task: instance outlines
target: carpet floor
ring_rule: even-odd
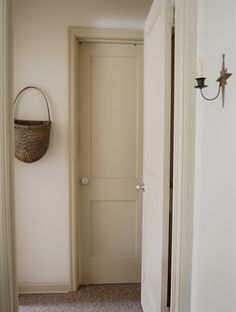
[[[64,294],[42,294],[20,295],[19,298],[19,312],[142,312],[140,301],[140,284],[113,284],[111,285],[89,285],[80,287],[78,291]]]

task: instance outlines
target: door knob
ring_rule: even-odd
[[[136,187],[136,191],[140,192],[139,191],[145,192],[145,187],[144,183],[140,184],[137,184]]]
[[[80,183],[83,185],[88,185],[89,184],[89,180],[88,177],[81,177],[80,179]]]

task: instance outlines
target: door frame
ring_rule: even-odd
[[[16,277],[15,251],[14,214],[14,209],[13,182],[12,178],[14,153],[13,142],[13,106],[8,103],[13,103],[12,98],[12,45],[12,1],[4,0],[0,0],[0,79],[0,163],[1,171],[0,180],[0,245],[1,249],[0,260],[0,271],[2,278],[0,284],[0,311],[13,312],[17,311],[17,306],[18,302],[17,298]]]
[[[74,291],[78,288],[81,279],[80,262],[80,247],[81,243],[78,239],[78,231],[80,231],[80,226],[78,220],[80,212],[80,206],[78,194],[79,173],[78,160],[78,113],[78,95],[77,91],[78,81],[78,69],[79,41],[99,42],[139,44],[143,44],[143,32],[140,31],[94,28],[76,27],[69,27],[69,49],[70,63],[69,67],[70,71],[69,77],[70,103],[70,164],[70,239],[70,289]]]
[[[187,312],[191,311],[191,288],[192,266],[193,215],[194,203],[195,151],[196,93],[194,89],[194,85],[196,74],[197,42],[197,0],[175,0],[175,91],[174,134],[174,178],[173,201],[173,228],[172,263],[171,312]]]

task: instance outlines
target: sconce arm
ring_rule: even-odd
[[[218,92],[216,96],[212,98],[208,98],[205,96],[204,95],[201,87],[200,91],[201,93],[201,94],[204,99],[208,101],[212,101],[216,99],[219,95],[220,93],[221,85],[219,84]]]

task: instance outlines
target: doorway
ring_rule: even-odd
[[[75,249],[72,247],[72,252],[76,249],[79,252],[75,255],[76,254],[72,255],[76,261],[72,261],[72,267],[78,267],[78,275],[76,280],[72,280],[74,289],[76,289],[78,285],[84,284],[97,283],[114,283],[125,282],[121,280],[117,280],[113,279],[112,281],[104,280],[104,276],[106,276],[106,270],[100,275],[101,279],[99,281],[99,276],[96,276],[96,272],[100,273],[99,270],[96,270],[96,263],[91,258],[96,258],[99,264],[105,259],[104,255],[95,254],[93,250],[97,251],[95,246],[92,242],[94,236],[95,240],[100,239],[105,237],[106,246],[110,245],[113,249],[112,243],[109,242],[109,237],[107,240],[108,232],[110,231],[104,231],[103,223],[106,218],[103,216],[106,216],[106,211],[104,212],[100,202],[105,200],[100,198],[96,199],[96,197],[92,198],[88,196],[90,191],[89,192],[89,187],[95,195],[97,195],[95,191],[95,184],[99,180],[99,176],[91,177],[91,167],[93,167],[93,163],[90,156],[92,150],[91,145],[91,135],[93,127],[90,126],[93,113],[92,115],[89,107],[92,105],[88,104],[90,105],[85,105],[85,112],[88,110],[85,115],[78,113],[79,109],[83,113],[84,108],[80,108],[80,105],[73,108],[72,105],[72,111],[75,116],[72,120],[74,124],[72,130],[77,129],[77,125],[81,124],[77,132],[71,135],[72,138],[78,137],[77,141],[73,140],[72,151],[76,151],[79,155],[75,158],[75,153],[73,153],[73,164],[75,165],[74,161],[76,158],[76,166],[70,168],[73,169],[71,173],[74,178],[76,185],[76,196],[74,197],[75,203],[77,199],[79,209],[78,214],[76,217],[77,223],[77,227],[79,230],[77,237],[77,243]],[[82,49],[86,50],[85,47],[87,46],[91,48],[92,45],[100,46],[104,48],[108,43],[112,46],[119,44],[125,44],[129,43],[129,45],[137,46],[136,40],[132,40],[130,37],[126,40],[122,39],[117,39],[117,34],[120,35],[118,30],[115,35],[115,39],[111,40],[111,36],[104,37],[104,31],[98,30],[96,35],[92,34],[89,38],[85,36],[84,31],[81,29],[80,34],[76,34],[76,31],[73,31],[73,36],[71,42],[72,45],[73,59],[77,58],[77,64],[73,61],[73,68],[71,68],[71,78],[73,81],[73,88],[71,93],[74,98],[78,100],[75,101],[73,100],[72,104],[79,103],[83,103],[92,99],[97,99],[96,92],[94,93],[87,90],[85,93],[86,88],[83,87],[83,83],[87,80],[89,81],[88,86],[95,85],[95,91],[100,82],[100,80],[97,84],[98,79],[91,78],[91,64],[94,52],[91,52],[89,57],[85,60],[81,62],[81,66],[84,67],[89,64],[89,65],[80,75],[79,70],[80,61],[78,57],[82,51]],[[150,130],[153,130],[152,143],[154,144],[151,146],[156,146],[156,134],[158,133],[160,138],[163,130],[161,122],[153,124],[154,119],[151,118],[157,115],[158,120],[161,121],[163,112],[161,107],[158,115],[156,109],[152,114],[152,109],[149,113],[149,117],[153,125],[153,129],[150,129],[150,123],[147,123],[147,129],[150,136]],[[157,246],[161,250],[163,245],[164,249],[168,250],[168,239],[162,242],[161,241],[159,247],[157,243],[156,245],[155,236],[158,238],[162,231],[161,226],[158,226],[157,228],[158,235],[156,235],[156,225],[153,232],[148,231],[148,235],[155,232],[149,240],[150,243],[152,241],[152,247]],[[170,132],[169,125],[166,132],[164,143],[165,147],[161,145],[166,150],[162,152],[167,154],[163,159],[166,159],[166,173],[169,172],[169,162],[168,164],[169,156],[169,142],[170,138],[168,135]],[[91,216],[91,209],[93,214],[95,215],[96,208],[96,204],[100,211],[104,214],[101,214],[102,218],[98,219],[100,223],[97,227],[94,221],[95,217]],[[150,205],[156,210],[156,205],[152,202],[157,199],[154,195],[154,197],[150,196],[149,188],[147,188],[146,196],[149,200],[148,209],[150,213]],[[79,148],[80,136],[80,130],[82,134],[84,130],[84,135],[82,138],[87,137],[86,141],[88,153],[83,148]],[[157,93],[157,96],[163,95],[161,92],[157,92],[156,87],[156,80],[151,76],[152,86],[155,94]],[[168,42],[168,55],[165,57],[168,58],[170,64],[171,56],[171,36],[169,36]],[[167,300],[167,274],[165,280],[166,281],[162,284],[163,290],[165,293],[165,297]],[[99,238],[99,235],[94,235],[90,225],[95,226],[96,231],[98,229],[102,235]],[[170,89],[166,88],[167,95],[166,99],[168,103],[168,108],[170,105]],[[148,58],[149,62],[150,62],[149,73],[155,73],[156,78],[156,70],[152,71],[153,67],[153,62]],[[78,162],[82,155],[85,165],[88,169],[87,173],[83,171],[83,161]],[[112,195],[113,188],[107,183],[109,196],[113,196]],[[140,181],[135,181],[133,190],[135,190],[135,186],[138,185],[140,188],[142,180],[138,180]],[[104,57],[101,57],[101,55],[96,56],[95,52],[95,59],[98,58],[100,63],[104,61]],[[168,230],[168,213],[165,212],[165,224],[167,224],[167,227],[165,226]],[[162,176],[166,177],[165,181],[166,187],[169,182],[169,176],[167,177],[167,173]],[[154,267],[156,264],[152,260],[151,256],[146,262],[151,263]],[[84,200],[85,202],[84,207],[90,208],[83,211],[81,204]],[[107,84],[105,84],[104,93],[106,99],[107,95]],[[162,63],[158,59],[158,68],[160,65],[160,69],[163,70]],[[156,52],[151,55],[151,60],[153,59],[156,60]],[[104,176],[106,177],[102,177],[103,182],[107,182],[109,177]],[[156,101],[154,96],[153,106],[151,108],[156,108]],[[148,277],[152,278],[153,274],[152,275],[153,270],[150,270]],[[149,48],[152,48],[153,40],[150,39]],[[115,75],[110,75],[109,84]],[[86,215],[87,221],[83,222],[83,216]],[[148,174],[152,174],[149,180],[153,178],[153,174],[149,170]],[[98,76],[99,79],[104,71],[100,70],[101,72]],[[72,227],[72,235],[75,231],[77,229]],[[162,47],[159,43],[156,47],[162,49]],[[161,224],[161,217],[156,220]],[[170,87],[171,82],[168,77],[168,84]],[[90,120],[87,122],[87,118],[83,117],[87,115]],[[153,150],[151,147],[147,149],[148,152]],[[166,202],[165,206],[170,201],[165,198]],[[111,258],[108,260],[114,260],[109,254],[108,258]],[[161,55],[165,55],[158,50],[157,52]],[[96,64],[97,60],[92,64],[98,66],[98,64]],[[87,94],[87,100],[85,94],[85,101],[83,93]],[[83,242],[83,237],[85,237],[87,241]],[[165,299],[165,303],[163,302],[164,305],[167,306],[167,302]],[[112,132],[109,130],[103,132],[108,133]],[[107,251],[101,243],[103,250]],[[167,258],[165,261],[165,266],[167,266]],[[104,268],[106,268],[106,263],[104,260]],[[161,98],[159,103],[164,103]],[[153,248],[150,249],[150,256],[152,252]],[[160,80],[159,88],[163,80]],[[170,124],[170,119],[166,124],[166,125]],[[156,125],[158,125],[158,131],[156,131]],[[80,184],[78,193],[78,181]],[[103,121],[99,123],[103,126]],[[154,188],[154,193],[152,194],[157,194]],[[155,218],[148,219],[154,221]],[[161,283],[160,278],[157,283]],[[161,30],[158,26],[157,31]],[[166,111],[165,116],[169,115]],[[150,25],[150,31],[153,29]],[[79,36],[82,32],[82,38]],[[82,85],[81,89],[77,87]],[[139,196],[143,193],[137,193]],[[96,135],[99,133],[95,130]],[[105,166],[107,166],[107,162],[105,162]],[[109,209],[109,205],[105,208]],[[164,236],[168,238],[168,234]],[[97,35],[98,36],[100,40],[97,39]],[[110,71],[110,66],[107,66],[109,69]],[[162,23],[162,19],[159,21]],[[124,37],[124,31],[122,35]],[[171,75],[169,72],[169,78]],[[81,125],[83,126],[81,131]],[[78,175],[74,174],[78,172]],[[110,224],[108,221],[108,227]],[[126,281],[131,283],[132,281]],[[165,14],[163,10],[163,15]],[[86,78],[87,74],[89,76]],[[98,93],[99,97],[101,95]],[[77,143],[77,148],[75,148]],[[87,258],[85,257],[87,253]],[[90,276],[90,271],[92,273]],[[159,16],[162,18],[162,15]],[[153,43],[156,45],[156,42]],[[109,53],[106,55],[109,56]],[[97,144],[97,141],[94,143]],[[106,190],[106,187],[103,188]],[[86,75],[84,75],[85,71]],[[167,89],[169,90],[167,93]],[[98,187],[97,183],[96,187]],[[112,268],[112,264],[110,267]],[[152,267],[154,270],[156,269]],[[95,208],[94,206],[95,201]],[[74,270],[71,271],[75,272]],[[82,97],[82,99],[79,98]],[[110,274],[110,272],[107,273]],[[154,291],[155,294],[155,288]]]
[[[141,234],[142,212],[142,193],[136,191],[136,186],[142,182],[143,142],[143,44],[138,43],[102,42],[80,41],[78,43],[78,153],[79,183],[79,208],[78,225],[80,229],[78,234],[80,267],[80,284],[137,283],[141,281]]]
[[[189,106],[189,103],[194,103],[195,99],[195,94],[192,86],[190,77],[194,78],[195,53],[192,52],[195,46],[196,32],[196,24],[191,22],[196,18],[196,12],[192,3],[186,2],[187,9],[191,14],[191,18],[186,19],[182,6],[178,3],[179,10],[176,16],[176,50],[175,55],[176,63],[175,67],[176,69],[175,80],[176,84],[175,99],[175,170],[174,175],[175,189],[173,193],[174,208],[173,225],[173,234],[174,238],[172,251],[173,251],[172,257],[173,261],[172,266],[172,284],[171,305],[173,310],[178,311],[180,306],[182,311],[188,311],[191,286],[191,279],[189,273],[191,270],[191,256],[190,252],[192,227],[190,223],[186,221],[185,217],[191,215],[192,216],[192,200],[194,169],[193,163],[194,155],[194,129],[190,126],[193,131],[189,131],[189,120],[193,120],[195,116],[194,105]],[[80,197],[78,193],[78,174],[79,170],[78,165],[78,116],[77,112],[78,108],[78,40],[105,41],[111,40],[115,41],[124,42],[143,43],[143,33],[138,31],[132,31],[71,27],[69,32],[70,54],[70,160],[70,233],[71,237],[70,252],[70,278],[70,290],[76,290],[80,284],[81,280],[81,261],[77,246],[81,249],[81,244],[78,240],[77,229],[78,212],[77,209]],[[155,11],[159,11],[157,2],[153,10],[153,21],[156,16]],[[180,279],[184,281],[184,285],[189,285],[183,289],[182,284],[179,284]],[[188,233],[188,240],[183,239],[183,233]],[[148,27],[152,28],[153,24],[151,19]],[[188,197],[184,196],[186,192],[190,195]],[[187,263],[180,259],[188,259]],[[192,50],[185,48],[191,46]],[[185,36],[181,36],[184,32]],[[185,158],[185,162],[181,161]]]

